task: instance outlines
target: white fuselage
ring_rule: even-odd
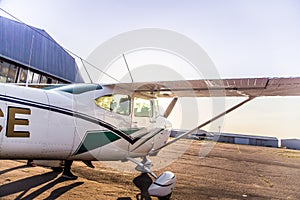
[[[152,112],[150,117],[144,117],[134,116],[134,98],[130,96],[130,112],[125,114],[121,114],[100,107],[95,104],[95,99],[99,97],[112,94],[113,90],[97,85],[73,85],[60,87],[56,89],[44,90],[5,84],[0,84],[0,159],[62,159],[85,160],[125,160],[129,157],[135,157],[146,156],[151,149],[160,147],[166,142],[169,136],[169,125],[165,119],[157,114],[152,107]]]

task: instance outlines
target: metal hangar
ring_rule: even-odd
[[[44,30],[34,27],[0,16],[0,82],[5,83],[30,83],[38,83],[51,84],[62,83],[83,82],[83,80],[79,73],[78,67],[73,57],[67,52]]]

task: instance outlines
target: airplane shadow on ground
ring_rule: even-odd
[[[23,192],[15,199],[22,200],[29,199],[33,199],[37,197],[39,195],[55,186],[57,184],[68,180],[61,177],[56,179],[54,179],[58,176],[59,172],[48,172],[43,174],[30,177],[19,180],[5,184],[0,186],[0,200],[2,196],[3,197],[8,196],[16,193]],[[58,188],[51,192],[50,196],[45,199],[54,199],[60,196],[69,190],[80,185],[84,183],[85,182],[76,182],[69,185]],[[27,195],[28,196],[24,196],[29,190],[40,185],[47,183],[48,181],[49,183]]]
[[[23,165],[15,167],[8,169],[7,169],[0,171],[0,175],[4,174],[5,173],[19,169],[27,168],[30,166],[26,165]]]

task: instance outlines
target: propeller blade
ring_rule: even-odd
[[[178,99],[178,97],[174,97],[170,104],[169,105],[164,113],[163,117],[164,116],[165,118],[169,118],[168,117],[172,111],[174,107],[175,106]]]

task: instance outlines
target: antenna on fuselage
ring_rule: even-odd
[[[89,79],[92,84],[93,82],[89,73],[84,63],[82,58],[80,56],[80,59],[82,63],[84,69],[86,73],[87,74]]]
[[[133,84],[134,81],[131,73],[126,59],[125,54],[122,54],[124,60],[128,71],[132,82]]]

